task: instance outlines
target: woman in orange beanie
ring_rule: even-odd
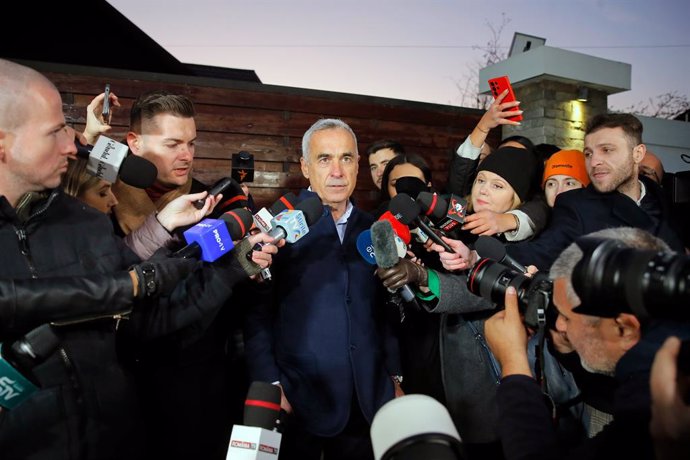
[[[550,207],[554,206],[556,196],[561,193],[570,190],[585,187],[590,183],[590,180],[585,167],[585,158],[583,152],[578,150],[561,150],[553,154],[546,162],[542,183],[547,203]]]

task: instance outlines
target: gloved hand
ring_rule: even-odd
[[[382,280],[385,287],[393,291],[397,290],[406,284],[412,284],[420,286],[427,286],[428,282],[428,274],[426,268],[421,265],[404,258],[402,258],[397,264],[390,268],[386,269],[378,268],[376,271],[377,276]]]
[[[138,282],[137,298],[154,297],[170,294],[181,281],[194,271],[198,263],[195,259],[189,258],[185,258],[171,257],[171,251],[166,248],[160,248],[147,260],[129,268],[136,274]]]

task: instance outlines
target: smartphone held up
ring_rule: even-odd
[[[508,93],[502,101],[502,103],[513,102],[517,100],[516,98],[508,76],[504,75],[499,77],[493,78],[488,80],[489,87],[495,100],[497,98],[507,89]],[[506,119],[517,122],[524,120],[521,114],[519,114]],[[518,110],[519,106],[509,109],[510,111]]]

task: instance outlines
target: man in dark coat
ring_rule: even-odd
[[[592,372],[615,376],[619,383],[613,398],[613,420],[592,438],[586,440],[568,451],[558,441],[552,420],[552,413],[539,385],[531,375],[526,352],[527,335],[518,310],[515,290],[511,287],[506,293],[506,309],[485,322],[485,333],[489,346],[502,367],[502,378],[497,395],[499,410],[499,432],[506,459],[572,459],[654,458],[649,426],[651,414],[650,399],[650,369],[656,352],[666,338],[673,335],[682,338],[690,338],[690,327],[688,323],[655,318],[647,319],[635,312],[625,298],[602,300],[601,293],[596,296],[585,291],[593,289],[594,281],[585,279],[578,292],[573,288],[573,274],[575,267],[584,257],[578,241],[570,245],[553,264],[550,275],[554,282],[553,303],[559,314],[556,324],[558,331],[565,335],[577,353],[584,368]],[[607,240],[615,240],[623,246],[637,249],[668,252],[668,245],[641,229],[622,227],[595,232],[589,236]],[[645,297],[646,309],[651,312],[654,308]],[[623,271],[631,267],[615,267]]]
[[[524,265],[534,265],[542,271],[548,270],[552,262],[563,249],[578,237],[605,228],[628,226],[644,229],[666,241],[674,251],[683,251],[683,245],[679,237],[669,224],[669,211],[658,184],[644,177],[638,178],[639,164],[646,154],[646,148],[642,141],[642,123],[635,117],[628,114],[601,114],[594,117],[588,122],[585,137],[586,166],[591,183],[587,188],[572,190],[557,197],[550,222],[546,229],[532,241],[518,243],[507,247],[508,254]]]
[[[0,449],[3,459],[130,459],[145,458],[144,444],[146,437],[139,410],[139,403],[131,376],[121,364],[116,353],[116,335],[126,321],[134,336],[146,340],[172,333],[203,318],[216,305],[231,296],[233,285],[247,277],[238,261],[228,255],[215,265],[199,268],[195,261],[163,257],[155,261],[142,264],[115,234],[106,215],[63,193],[59,187],[68,159],[76,155],[75,132],[66,125],[59,91],[49,80],[33,69],[0,58],[0,255],[0,277],[3,281],[0,299],[0,338],[4,354],[14,342],[43,325],[51,324],[57,342],[28,368],[20,365],[17,371],[26,373],[40,387],[23,402],[10,410],[0,409]],[[179,281],[193,271],[183,284]]]
[[[322,119],[315,123],[303,136],[302,173],[310,181],[310,191],[303,191],[300,198],[317,195],[325,206],[323,215],[302,239],[281,249],[283,256],[272,265],[274,285],[271,299],[249,311],[245,332],[251,379],[279,384],[283,393],[281,407],[288,412],[280,452],[280,459],[319,460],[323,450],[326,459],[373,459],[369,435],[369,425],[376,411],[393,397],[398,385],[393,379],[399,372],[397,343],[387,330],[380,285],[374,275],[374,267],[363,260],[356,248],[357,236],[373,224],[373,218],[352,205],[350,198],[356,184],[359,157],[355,135],[347,124],[337,119]]]

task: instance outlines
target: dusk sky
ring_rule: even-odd
[[[513,0],[509,1],[393,0],[310,1],[170,0],[108,0],[112,5],[182,62],[255,70],[263,83],[455,105],[461,105],[461,93],[456,84],[475,72],[482,59],[482,52],[472,47],[485,44],[493,37],[489,25],[498,28],[502,22],[502,12],[509,21],[500,36],[500,43],[507,50],[515,32],[546,38],[547,45],[632,64],[632,90],[609,97],[609,106],[620,109],[671,91],[690,95],[690,26],[690,0]]]

